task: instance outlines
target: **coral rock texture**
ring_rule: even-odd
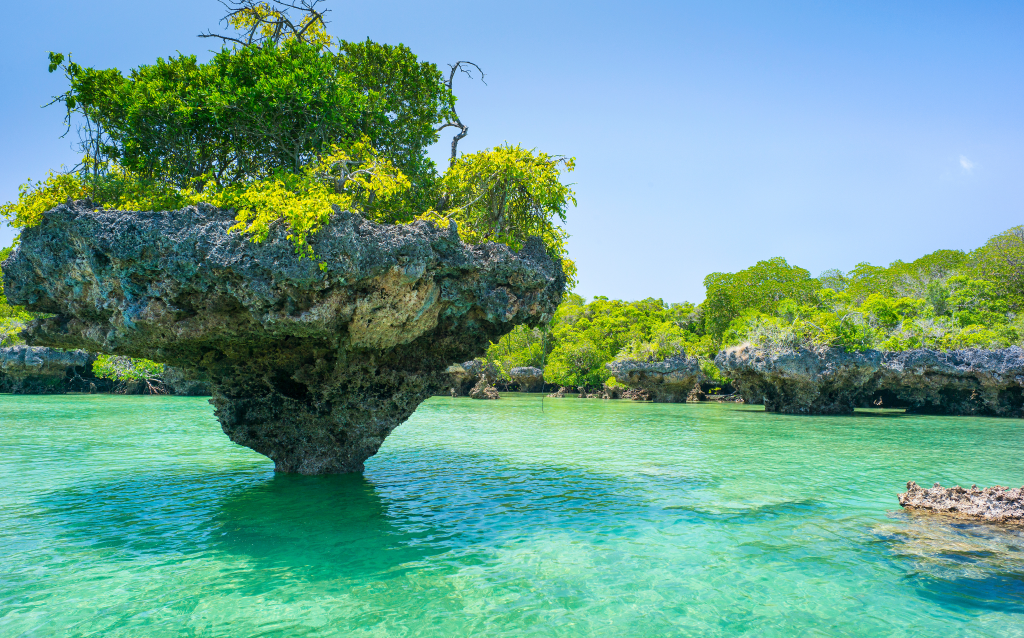
[[[19,345],[0,348],[0,392],[20,394],[62,394],[68,391],[88,390],[88,380],[83,378],[91,376],[90,372],[95,356],[81,350],[65,351],[50,348]]]
[[[845,414],[857,407],[870,407],[883,398],[882,407],[904,407],[911,413],[1019,417],[1024,416],[1024,350],[1016,346],[999,350],[968,349],[948,352],[921,349],[898,352],[851,352],[835,347],[778,352],[770,352],[745,344],[719,352],[714,362],[724,375],[733,378],[746,403],[764,402],[766,410],[785,413]]]
[[[513,383],[517,384],[520,390],[524,392],[534,392],[543,391],[545,382],[542,369],[530,365],[525,367],[515,367],[510,369],[509,376]]]
[[[169,394],[180,396],[210,396],[212,392],[209,379],[205,373],[192,369],[187,370],[166,365],[162,378],[162,382]]]
[[[619,383],[628,386],[632,390],[644,391],[635,395],[648,397],[655,402],[668,403],[685,403],[694,386],[705,381],[705,376],[701,369],[699,360],[695,357],[687,358],[684,351],[674,356],[660,361],[649,361],[625,360],[608,363],[605,367]]]
[[[519,324],[536,325],[548,320],[559,302],[566,282],[559,262],[550,258],[536,238],[517,253],[497,243],[469,246],[460,241],[454,224],[443,230],[423,221],[407,225],[381,225],[339,210],[311,241],[318,260],[299,259],[283,228],[277,228],[259,245],[226,230],[233,224],[233,213],[202,205],[169,212],[100,211],[81,201],[49,210],[39,226],[22,231],[20,246],[3,265],[6,291],[11,302],[56,316],[35,321],[23,332],[29,343],[142,357],[208,375],[217,417],[229,438],[273,459],[278,471],[314,474],[360,471],[393,429],[409,417],[421,402],[443,387],[444,371],[452,363],[481,355],[489,344]]]
[[[473,399],[490,400],[495,400],[500,399],[500,395],[496,388],[488,383],[487,379],[482,377],[474,387],[469,392],[469,397]]]
[[[973,485],[970,490],[957,486],[950,488],[943,488],[937,483],[930,489],[921,488],[913,480],[907,483],[907,492],[897,495],[901,506],[908,509],[927,510],[944,513],[961,518],[978,518],[995,522],[1024,523],[1024,487],[1015,489],[999,486],[981,489]]]
[[[460,364],[453,364],[445,370],[444,385],[449,388],[451,396],[466,396],[471,389],[477,384],[483,374],[481,361],[471,360]]]

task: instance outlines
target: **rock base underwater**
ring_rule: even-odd
[[[465,245],[453,224],[443,230],[423,221],[405,225],[381,225],[339,210],[311,241],[317,259],[299,259],[283,228],[276,228],[262,244],[227,231],[234,222],[233,213],[202,205],[169,212],[102,211],[77,201],[46,212],[39,226],[23,230],[19,247],[3,265],[7,298],[31,310],[55,315],[32,323],[24,334],[30,344],[140,357],[181,368],[186,374],[203,373],[209,377],[217,417],[228,437],[271,458],[279,471],[315,474],[359,471],[388,435],[428,397],[444,390],[444,371],[450,364],[484,354],[487,345],[520,324],[535,326],[550,320],[566,284],[560,263],[549,256],[538,238],[531,239],[519,253],[499,244]]]

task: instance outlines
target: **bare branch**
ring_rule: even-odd
[[[318,10],[317,6],[325,0],[301,0],[294,2],[283,0],[218,0],[227,11],[226,15],[220,20],[228,28],[234,28],[242,33],[241,38],[219,34],[208,31],[197,36],[205,38],[212,37],[246,46],[261,44],[268,41],[277,44],[283,39],[292,38],[305,42],[309,30],[318,24],[322,28],[326,28],[325,14],[330,10]],[[237,28],[233,21],[240,18],[246,18],[252,21],[251,25],[243,30]],[[302,14],[297,21],[293,20],[289,12],[293,10]],[[271,35],[262,35],[265,27],[270,27]]]
[[[451,110],[452,118],[434,131],[438,132],[449,127],[454,127],[460,130],[452,139],[449,167],[453,166],[458,156],[457,147],[459,141],[468,135],[468,126],[462,123],[452,103]],[[451,91],[456,73],[460,71],[467,75],[470,79],[473,79],[473,69],[480,73],[480,81],[487,85],[484,80],[485,74],[477,64],[470,61],[461,60],[449,65],[450,69],[449,77],[445,83],[446,88]],[[447,198],[440,203],[443,208],[447,203]]]

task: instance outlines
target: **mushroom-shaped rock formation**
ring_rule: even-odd
[[[618,383],[628,386],[633,390],[641,390],[655,402],[670,403],[685,403],[694,385],[705,381],[705,376],[701,369],[699,360],[695,357],[687,358],[684,351],[677,355],[658,361],[619,360],[609,363],[605,366]]]
[[[746,403],[764,403],[765,411],[801,414],[848,414],[873,394],[881,365],[881,353],[876,351],[862,353],[848,352],[840,348],[829,348],[813,351],[804,349],[775,353],[770,353],[747,343],[721,352],[715,357],[715,363],[725,376],[732,378]]]
[[[89,372],[95,356],[83,351],[63,351],[50,348],[19,345],[0,348],[0,392],[20,394],[62,394],[70,390],[77,391],[88,390],[90,382],[82,376],[91,376]]]
[[[998,350],[969,349],[946,352],[922,349],[893,352],[874,351],[852,352],[836,347],[770,352],[745,344],[719,353],[714,363],[727,376],[733,378],[747,403],[763,400],[766,410],[785,413],[836,414],[851,413],[855,407],[869,407],[881,403],[882,407],[905,407],[908,412],[925,414],[976,415],[1024,417],[1024,350],[1016,346]]]
[[[520,391],[527,392],[534,392],[543,391],[545,382],[542,369],[532,366],[526,366],[524,367],[514,367],[510,369],[509,376],[512,382],[519,386]]]
[[[943,513],[960,518],[973,518],[996,522],[1024,524],[1024,487],[1015,489],[999,486],[981,489],[973,485],[969,490],[958,486],[946,489],[936,482],[931,489],[920,488],[913,480],[907,483],[907,492],[898,495],[899,504],[906,509],[931,511]]]
[[[360,471],[391,431],[442,385],[448,365],[481,355],[489,344],[519,324],[534,326],[551,318],[566,284],[560,263],[549,257],[540,241],[532,238],[518,254],[498,244],[466,245],[459,240],[454,224],[443,230],[423,221],[407,225],[379,225],[352,213],[337,212],[311,241],[318,260],[299,259],[281,227],[259,245],[227,230],[234,222],[232,213],[202,205],[169,212],[101,211],[79,201],[50,210],[39,225],[22,231],[20,246],[2,266],[9,300],[54,317],[34,321],[24,333],[30,343],[142,357],[208,375],[216,414],[228,437],[273,459],[278,471],[316,474]]]

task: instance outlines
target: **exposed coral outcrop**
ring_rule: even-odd
[[[697,382],[687,395],[686,402],[702,402],[707,400],[707,396],[702,389],[701,385]]]
[[[766,410],[772,412],[819,414],[842,414],[849,413],[873,394],[881,365],[881,353],[876,351],[864,353],[850,353],[838,348],[771,353],[747,344],[720,352],[714,362],[725,376],[731,377],[747,403],[763,401]]]
[[[34,322],[24,333],[29,343],[141,357],[209,375],[217,417],[228,437],[273,459],[277,470],[310,474],[359,471],[388,435],[430,395],[443,389],[443,372],[450,364],[481,355],[489,344],[519,324],[535,326],[549,319],[561,298],[565,282],[560,263],[550,258],[539,240],[533,238],[518,254],[500,244],[465,245],[453,225],[443,230],[423,221],[407,225],[378,225],[354,214],[337,211],[311,242],[318,259],[299,259],[283,228],[276,228],[258,245],[226,230],[233,224],[233,213],[202,205],[169,212],[132,212],[96,210],[82,202],[57,207],[45,214],[39,226],[22,231],[20,246],[3,265],[6,294],[12,302],[56,316]]]
[[[514,367],[508,372],[512,382],[518,386],[519,391],[528,392],[536,392],[543,391],[545,383],[542,369],[531,366],[525,367]]]
[[[488,380],[483,376],[474,387],[469,392],[469,397],[473,399],[490,400],[495,400],[500,399],[500,395],[496,388],[489,384]]]
[[[947,352],[922,349],[899,352],[848,352],[841,348],[800,349],[795,351],[769,352],[745,344],[720,352],[714,361],[722,373],[733,379],[746,402],[764,402],[766,410],[785,413],[836,414],[851,413],[855,407],[905,407],[909,413],[1024,417],[1024,350],[1016,346],[1000,350],[969,349]]]
[[[1024,487],[1013,489],[1001,486],[980,489],[976,486],[966,489],[959,486],[944,489],[938,482],[930,489],[921,488],[913,480],[907,483],[907,492],[898,495],[899,504],[906,509],[926,510],[948,514],[960,518],[976,518],[996,522],[1024,523]]]
[[[684,403],[695,385],[706,380],[697,357],[687,357],[684,351],[677,355],[660,361],[646,361],[626,360],[616,361],[606,364],[606,368],[615,378],[618,383],[628,386],[631,390],[642,390],[644,393],[633,393],[637,396],[645,395],[655,402],[672,403]]]
[[[460,364],[456,363],[449,366],[445,371],[443,385],[448,388],[449,393],[454,397],[459,396],[467,396],[469,392],[479,381],[483,372],[483,367],[480,361],[474,359]]]
[[[19,345],[0,348],[0,392],[20,394],[61,394],[71,391],[88,391],[91,366],[95,356],[81,350],[66,351],[49,348]]]

